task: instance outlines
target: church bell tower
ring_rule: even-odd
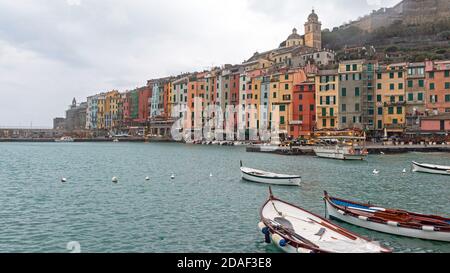
[[[319,20],[317,15],[313,9],[311,14],[308,16],[308,20],[305,24],[305,34],[304,38],[306,46],[320,50],[322,48],[321,33],[321,23]]]

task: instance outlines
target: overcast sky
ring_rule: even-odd
[[[64,116],[65,110],[75,96],[81,102],[89,95],[113,89],[124,90],[144,85],[147,79],[206,69],[214,65],[241,63],[255,52],[276,48],[289,34],[294,26],[303,34],[303,25],[313,6],[324,28],[331,28],[368,13],[372,10],[396,4],[398,0],[159,0],[0,0],[0,126],[51,126],[53,117]]]

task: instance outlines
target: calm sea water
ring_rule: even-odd
[[[273,187],[276,196],[299,205],[324,216],[323,189],[342,198],[365,201],[384,206],[440,215],[450,215],[450,177],[410,173],[402,175],[403,168],[410,169],[410,161],[415,160],[450,165],[450,154],[429,154],[413,153],[398,155],[370,156],[367,162],[346,162],[307,157],[294,157],[245,152],[245,147],[193,146],[180,144],[84,143],[0,143],[0,252],[67,252],[67,242],[76,241],[80,243],[82,252],[234,252],[255,253],[278,252],[273,246],[267,246],[257,228],[260,207],[268,196],[268,186],[240,181],[239,160],[252,167],[302,175],[304,181],[300,187]],[[434,242],[388,235],[348,225],[340,224],[353,231],[384,243],[398,252],[450,252],[450,243]],[[381,170],[378,176],[371,175],[374,168]],[[119,178],[118,185],[111,182],[113,175]],[[67,183],[60,183],[61,177],[67,177]],[[169,179],[172,173],[177,177],[173,180]],[[151,181],[144,180],[147,175]]]

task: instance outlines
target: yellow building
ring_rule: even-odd
[[[104,112],[105,120],[105,129],[110,129],[114,128],[118,125],[119,119],[118,115],[119,111],[119,105],[121,97],[119,91],[114,90],[106,93],[105,106],[105,114]]]
[[[338,70],[321,70],[316,76],[316,121],[317,123],[316,128],[320,130],[323,129],[335,129],[339,127],[339,119],[338,121],[339,113],[339,104],[338,97],[339,83]]]
[[[406,123],[406,116],[405,85],[405,69],[406,65],[402,63],[400,64],[394,64],[383,67],[378,71],[376,81],[376,130],[383,130],[386,128],[387,132],[396,133],[400,133],[404,131]]]
[[[106,101],[106,97],[105,93],[100,93],[102,94],[99,94],[97,103],[98,107],[97,118],[97,129],[101,129],[99,130],[105,129],[105,111]]]

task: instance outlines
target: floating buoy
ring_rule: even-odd
[[[148,181],[151,179],[147,176],[146,178],[145,176],[145,180]]]
[[[373,173],[375,175],[379,174],[379,172],[376,168],[375,170],[374,168]]]
[[[171,176],[171,179],[175,179],[175,175],[173,173]]]
[[[407,170],[405,169],[403,169],[403,174],[407,173]]]
[[[117,177],[113,177],[112,180],[113,183],[117,183],[118,182],[118,178]]]
[[[64,182],[62,183],[67,182],[67,179],[63,177],[61,178],[61,182]]]
[[[213,174],[211,172],[209,176],[212,177],[213,177]]]

